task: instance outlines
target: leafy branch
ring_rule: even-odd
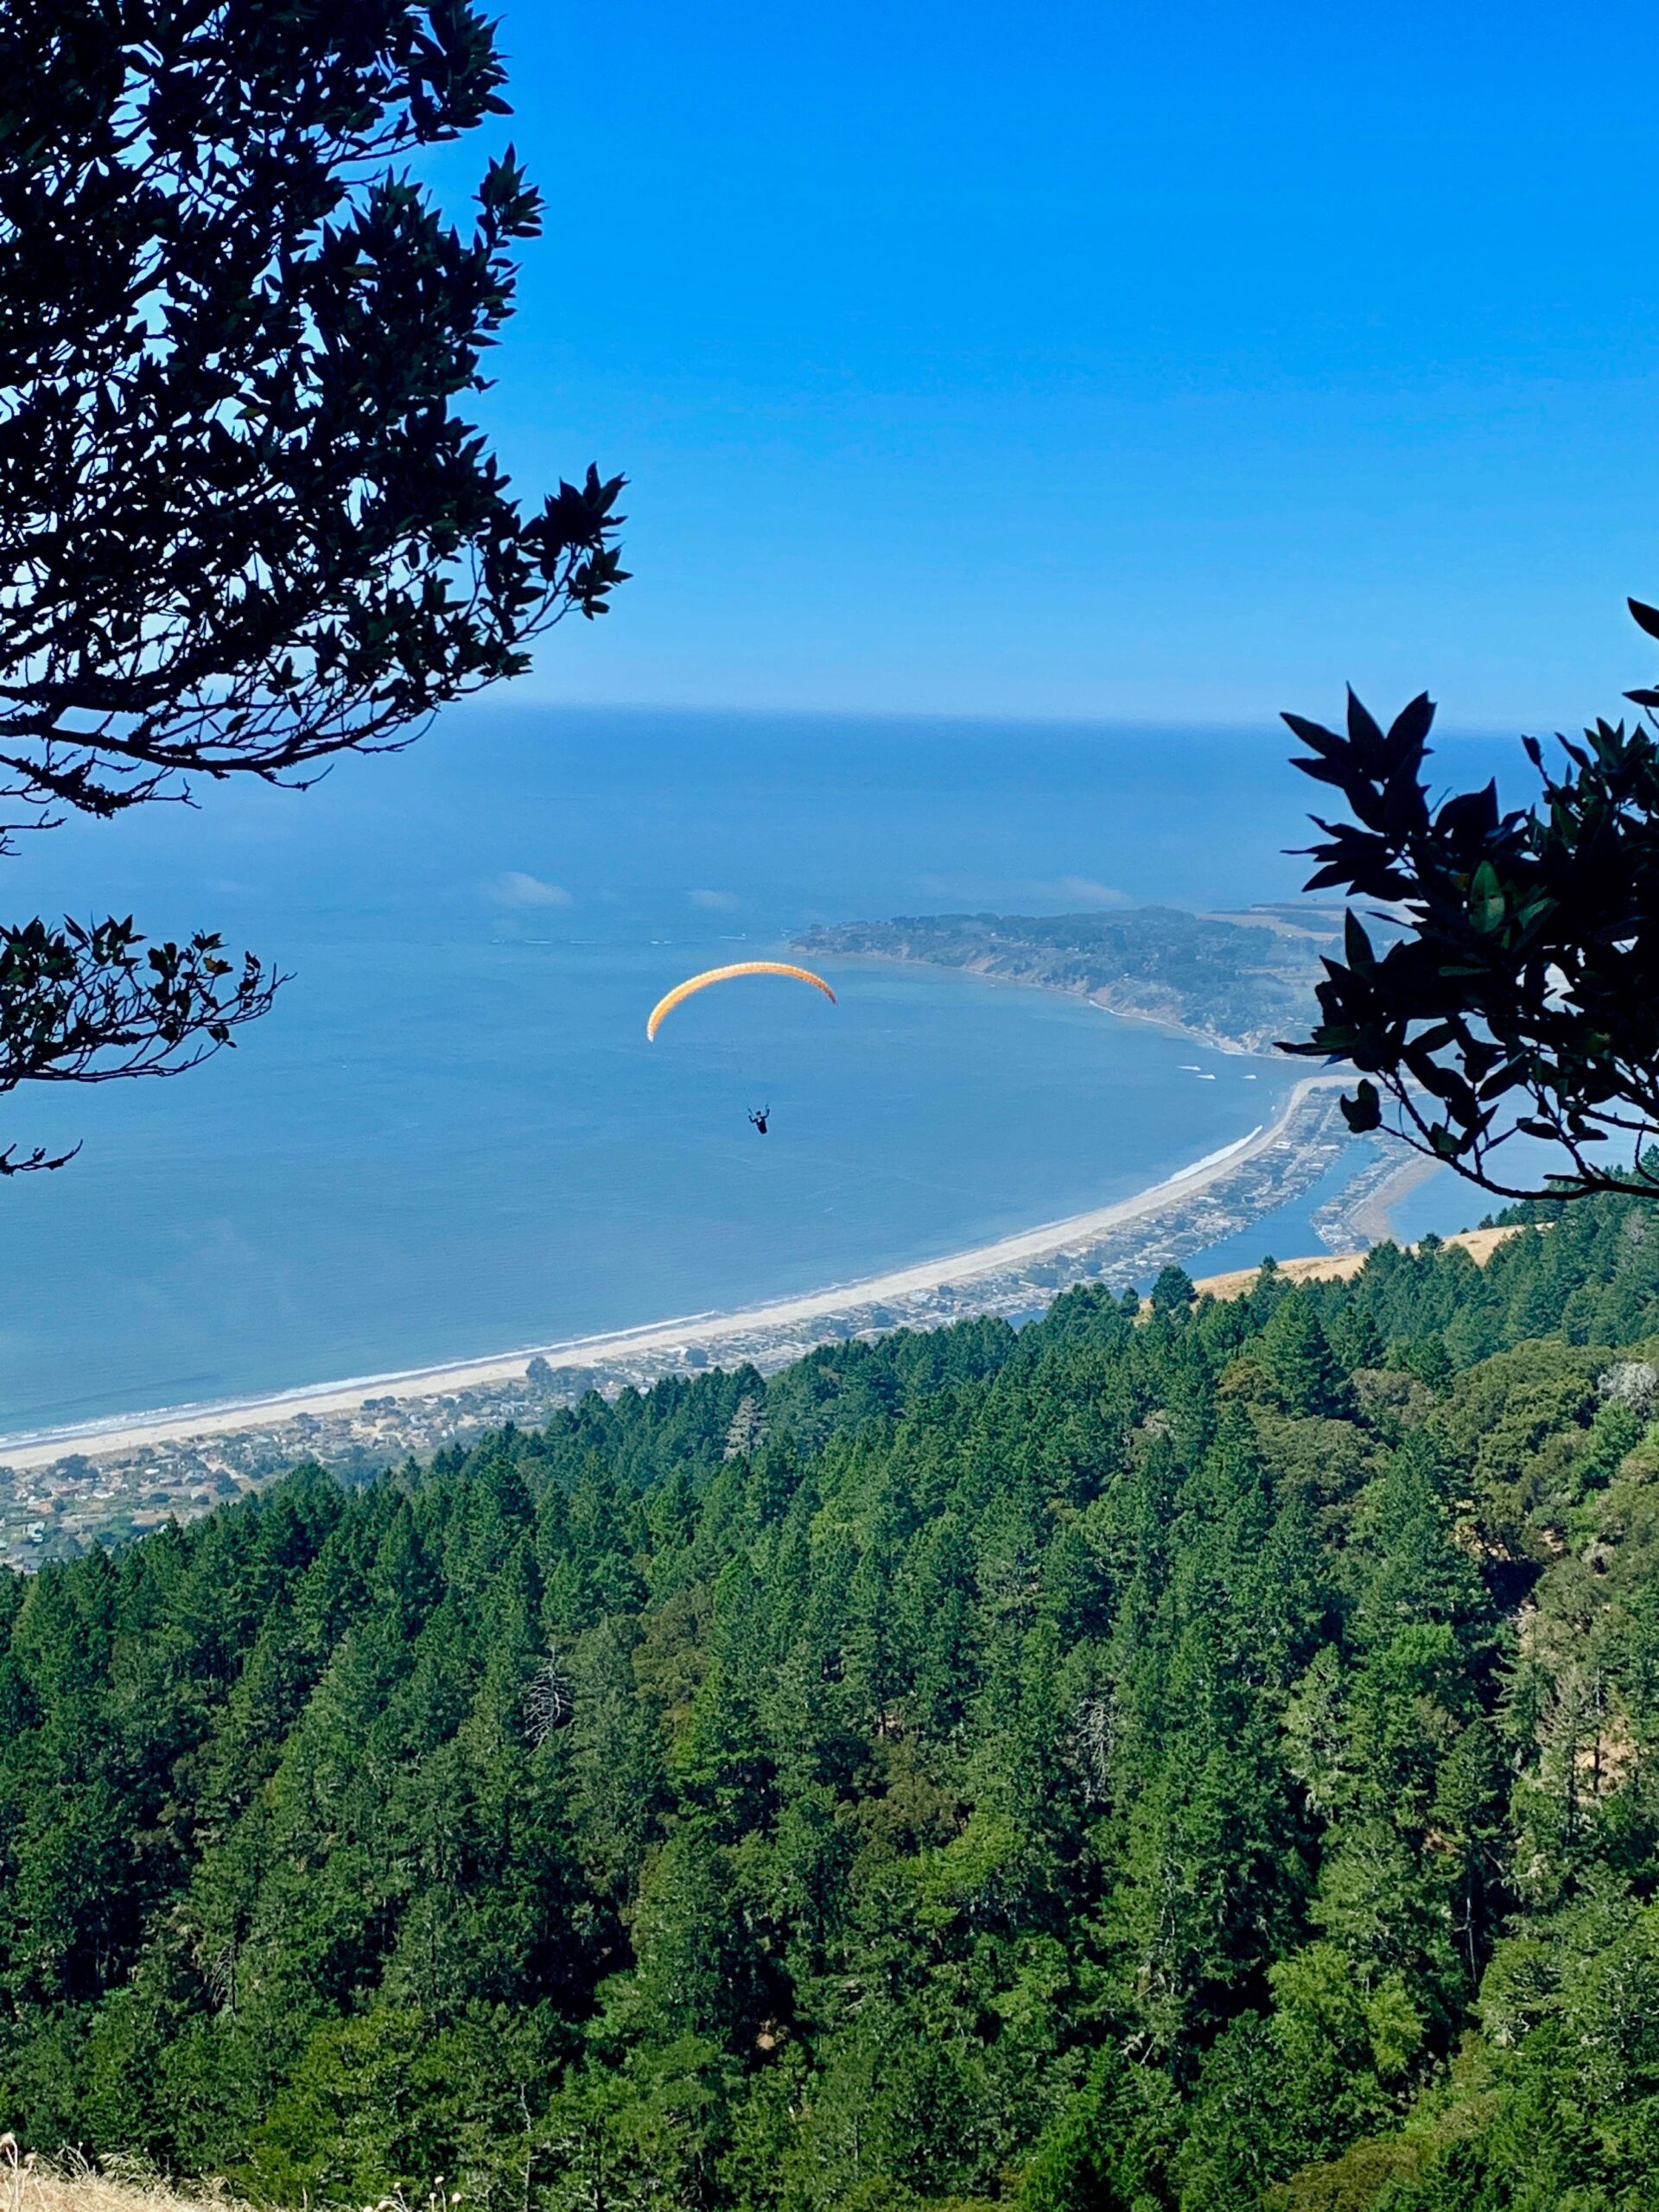
[[[1325,841],[1309,849],[1319,867],[1306,886],[1379,902],[1387,943],[1350,908],[1342,960],[1326,959],[1313,1035],[1281,1049],[1350,1063],[1362,1077],[1342,1109],[1356,1132],[1387,1127],[1416,1149],[1503,1198],[1573,1197],[1596,1191],[1659,1192],[1659,745],[1648,727],[1598,721],[1579,741],[1558,738],[1563,766],[1553,770],[1535,738],[1522,741],[1543,788],[1532,808],[1500,810],[1495,784],[1433,802],[1424,772],[1434,709],[1425,695],[1412,701],[1385,731],[1351,692],[1343,733],[1291,714],[1283,718],[1308,751],[1294,766],[1340,792],[1354,819],[1315,822]],[[1505,1152],[1519,1135],[1547,1141],[1566,1155],[1566,1171],[1535,1183],[1510,1172]],[[1631,613],[1647,633],[1659,638],[1659,611],[1632,600]],[[1626,695],[1652,715],[1659,690]]]
[[[515,303],[517,248],[541,232],[543,203],[511,149],[486,168],[467,227],[454,227],[398,163],[507,111],[493,24],[466,0],[0,0],[0,842],[80,810],[102,818],[236,774],[303,787],[335,753],[401,747],[445,704],[525,671],[534,639],[570,613],[598,618],[625,577],[616,539],[622,478],[594,467],[524,506],[467,411]],[[119,924],[80,934],[35,922],[7,937],[12,1052],[0,1084],[180,1071],[268,1005],[272,983],[255,963],[233,988],[214,970],[219,939],[150,947],[129,967]]]
[[[283,980],[249,955],[238,965],[225,956],[219,936],[200,933],[185,943],[149,944],[128,919],[111,918],[86,928],[71,919],[54,929],[38,920],[0,930],[0,1095],[28,1082],[84,1083],[181,1073],[235,1041],[232,1032],[264,1014]],[[74,1154],[10,1146],[0,1151],[0,1176],[61,1166]]]

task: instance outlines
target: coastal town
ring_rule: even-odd
[[[820,1345],[991,1313],[1017,1323],[1040,1313],[1060,1292],[1079,1282],[1101,1282],[1117,1291],[1149,1281],[1165,1264],[1185,1262],[1306,1193],[1346,1156],[1354,1171],[1313,1217],[1331,1250],[1360,1249],[1387,1228],[1376,1200],[1402,1173],[1399,1150],[1350,1138],[1338,1109],[1338,1086],[1316,1078],[1300,1084],[1272,1128],[1128,1203],[945,1262],[806,1298],[544,1350],[469,1379],[466,1370],[390,1381],[378,1386],[315,1392],[308,1406],[289,1400],[134,1422],[126,1432],[14,1445],[0,1465],[0,1556],[16,1567],[74,1555],[93,1542],[118,1543],[172,1518],[189,1518],[262,1484],[299,1462],[316,1462],[349,1483],[510,1423],[536,1425],[592,1389],[609,1397],[673,1375],[747,1364],[768,1373]]]

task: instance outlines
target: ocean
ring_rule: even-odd
[[[1268,1121],[1299,1066],[1214,1053],[1066,998],[931,970],[842,962],[824,968],[840,1001],[769,979],[702,994],[646,1043],[645,1014],[670,983],[704,965],[772,955],[808,923],[938,911],[1062,912],[1128,900],[1230,909],[1296,890],[1306,786],[1276,733],[490,707],[458,710],[401,756],[342,764],[310,793],[209,789],[202,803],[22,839],[6,865],[9,913],[130,912],[156,935],[211,925],[292,971],[272,1015],[209,1065],[182,1079],[19,1093],[1,1103],[0,1141],[82,1144],[68,1168],[0,1184],[0,1435],[468,1357],[803,1291],[946,1252],[1125,1196]],[[1305,1217],[1319,1192],[1217,1253],[1215,1264],[1319,1248]],[[1411,1233],[1465,1224],[1484,1206],[1444,1174],[1411,1195]],[[1487,772],[1491,747],[1462,740],[1451,773]],[[746,1117],[772,1108],[765,1140]]]

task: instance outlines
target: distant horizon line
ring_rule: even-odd
[[[503,706],[566,714],[669,715],[694,719],[780,719],[795,721],[1039,726],[1058,729],[1189,734],[1198,731],[1236,735],[1273,735],[1293,746],[1299,742],[1274,715],[1249,720],[1147,715],[939,709],[814,706],[780,704],[709,704],[631,700],[599,701],[556,698],[508,686],[458,701],[437,712],[445,715],[468,714]],[[1557,733],[1543,723],[1462,721],[1437,723],[1432,734],[1438,740],[1521,739],[1525,734],[1548,737]]]

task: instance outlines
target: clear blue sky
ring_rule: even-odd
[[[522,311],[501,353],[487,417],[525,491],[594,457],[631,475],[630,583],[601,632],[568,626],[543,651],[531,690],[556,700],[1224,720],[1336,709],[1345,677],[1382,709],[1427,684],[1452,724],[1537,728],[1583,720],[1659,667],[1620,610],[1626,590],[1659,598],[1659,257],[1649,115],[1659,16],[1634,6],[1014,4],[680,5],[507,0],[514,136],[550,203],[549,235],[524,256]],[[481,158],[477,140],[438,165],[448,194]]]

